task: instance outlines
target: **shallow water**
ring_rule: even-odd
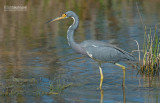
[[[17,102],[36,103],[93,103],[101,102],[106,103],[122,103],[126,101],[126,103],[156,103],[160,102],[160,83],[158,77],[152,78],[142,76],[138,74],[138,70],[128,63],[120,62],[122,65],[126,66],[125,88],[122,88],[123,73],[121,68],[109,63],[106,63],[102,65],[104,77],[103,87],[103,91],[98,90],[100,78],[98,64],[92,60],[74,52],[68,44],[66,33],[69,26],[72,22],[72,19],[61,20],[50,24],[44,24],[49,20],[60,16],[65,12],[69,10],[75,11],[79,17],[80,23],[75,35],[75,41],[80,42],[89,39],[99,40],[107,42],[117,46],[129,52],[133,50],[137,49],[136,43],[134,40],[138,41],[142,50],[144,32],[143,25],[147,25],[147,32],[151,27],[154,32],[154,26],[157,25],[157,35],[160,31],[159,26],[160,19],[159,6],[160,2],[158,0],[151,3],[151,0],[139,1],[137,2],[143,22],[141,20],[134,0],[133,1],[99,0],[91,0],[93,1],[80,0],[76,1],[72,0],[63,1],[65,0],[47,0],[45,1],[25,1],[20,3],[28,7],[26,11],[6,11],[2,9],[0,17],[2,21],[0,27],[0,99],[0,103],[13,103]],[[0,4],[1,9],[6,5],[17,5],[15,1],[10,4],[1,1]],[[133,54],[137,57],[137,53]]]

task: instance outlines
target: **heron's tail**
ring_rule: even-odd
[[[126,55],[128,60],[131,61],[136,61],[136,59],[132,54],[125,52],[128,54]]]

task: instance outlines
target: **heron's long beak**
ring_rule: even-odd
[[[60,17],[58,17],[54,19],[50,20],[47,22],[45,23],[50,23],[54,21],[60,20],[61,19],[65,19],[67,17],[66,14],[64,14]]]

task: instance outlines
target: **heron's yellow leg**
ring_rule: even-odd
[[[100,103],[103,103],[103,99],[104,93],[103,89],[100,90],[101,96],[101,98]]]
[[[123,103],[126,103],[126,98],[125,91],[125,87],[123,85],[122,89],[123,87]]]
[[[99,64],[99,68],[101,77],[100,84],[100,91],[102,88],[103,78],[103,74],[100,62]]]
[[[123,70],[123,82],[122,86],[125,87],[125,66],[121,65],[117,63],[114,64],[122,68]]]
[[[123,82],[122,87],[123,85],[123,102],[126,103],[125,88],[125,66],[121,65],[117,63],[115,64],[123,69]]]

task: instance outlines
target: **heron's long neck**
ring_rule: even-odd
[[[75,17],[72,17],[74,21],[72,25],[68,28],[67,34],[68,42],[71,47],[73,47],[73,45],[77,45],[77,44],[74,40],[74,33],[77,27],[78,27],[79,21],[78,16],[76,15],[73,16]]]

